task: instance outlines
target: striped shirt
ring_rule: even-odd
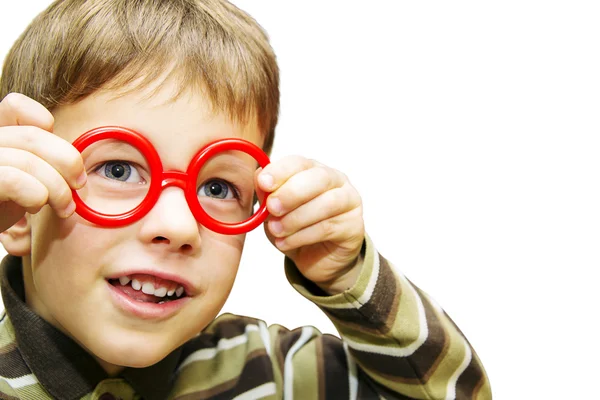
[[[263,321],[229,314],[220,315],[200,334],[156,364],[146,368],[125,368],[119,376],[110,378],[89,353],[36,314],[24,302],[24,291],[20,257],[7,256],[2,263],[0,282],[6,311],[0,322],[0,399],[142,399],[151,400],[174,399],[403,399],[491,399],[491,389],[483,367],[469,343],[441,308],[380,256],[368,237],[364,244],[362,271],[354,287],[338,295],[326,296],[302,276],[290,260],[285,262],[287,276],[296,290],[320,307],[331,319],[343,338],[321,333],[312,326],[289,330],[279,325],[267,326]]]

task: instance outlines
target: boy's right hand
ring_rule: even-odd
[[[43,105],[24,95],[11,93],[0,102],[0,233],[5,231],[24,217],[25,213],[36,214],[44,205],[49,204],[59,216],[65,218],[73,214],[75,209],[71,189],[79,189],[86,183],[86,177],[81,155],[69,142],[51,133],[53,129],[54,119],[52,115]]]

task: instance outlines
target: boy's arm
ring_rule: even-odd
[[[386,397],[429,399],[464,398],[491,399],[488,381],[482,367],[469,344],[449,318],[426,295],[393,269],[386,260],[379,256],[365,233],[361,197],[343,173],[313,160],[293,155],[270,164],[257,172],[255,185],[260,199],[268,192],[267,207],[270,215],[265,225],[265,231],[270,241],[286,255],[288,276],[299,291],[314,302],[328,314],[342,335],[343,343],[328,336],[314,335],[315,330],[303,329],[301,334],[286,335],[280,346],[275,346],[287,360],[282,366],[285,387],[293,383],[294,390],[304,390],[308,377],[299,376],[296,372],[304,370],[328,392],[332,385],[344,385],[349,382],[350,394],[373,388]],[[314,379],[314,358],[326,374]],[[314,394],[303,393],[302,398],[315,398]],[[343,352],[352,356],[340,357]]]
[[[330,337],[306,336],[305,350],[298,346],[298,352],[292,359],[291,365],[297,364],[295,370],[306,368],[306,360],[312,359],[310,355],[319,346],[315,359],[321,370],[316,379],[324,391],[347,390],[351,397],[368,398],[371,390],[386,398],[433,399],[491,399],[490,385],[482,365],[468,342],[451,320],[435,302],[392,267],[388,261],[377,252],[368,236],[362,249],[360,274],[353,287],[340,294],[329,296],[302,275],[290,259],[286,257],[286,272],[290,281],[299,292],[320,307],[330,318],[342,336],[343,344]],[[303,386],[300,381],[294,383],[295,391],[301,391]],[[319,343],[310,345],[313,340]]]

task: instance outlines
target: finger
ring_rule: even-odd
[[[11,201],[0,201],[0,236],[5,233],[8,229],[17,223],[22,219],[26,212],[26,210],[21,206]]]
[[[21,207],[26,211],[32,214],[36,213],[47,203],[48,195],[48,191],[46,187],[33,176],[17,168],[10,166],[0,166],[0,202],[13,202]],[[17,220],[23,216],[21,214]]]
[[[336,243],[356,241],[362,240],[363,233],[362,220],[362,206],[351,210],[345,213],[319,222],[303,229],[289,236],[282,238],[275,238],[274,243],[279,250],[284,251],[289,251],[306,246],[330,241]]]
[[[72,191],[64,179],[50,164],[38,157],[24,150],[8,148],[0,148],[0,165],[9,166],[20,170],[33,177],[43,185],[47,190],[47,203],[56,211],[59,216],[64,217],[70,216],[74,210],[72,203]],[[24,189],[18,187],[21,193]],[[20,205],[28,206],[17,201]],[[9,191],[11,187],[10,188],[1,190]],[[38,193],[36,199],[40,198]]]
[[[279,238],[291,235],[309,226],[344,213],[361,206],[361,199],[356,190],[349,183],[343,187],[329,190],[280,218],[271,218],[267,224],[272,235]]]
[[[259,183],[258,178],[259,177],[261,172],[262,172],[262,168],[260,167],[255,171],[254,178],[254,185],[256,198],[258,199],[259,204],[262,204],[264,200],[268,193],[264,191]]]
[[[31,125],[49,131],[53,131],[54,119],[51,113],[43,105],[28,97],[19,93],[9,93],[0,103],[0,126],[12,126],[19,125],[24,126]]]
[[[77,189],[81,188],[86,182],[86,176],[83,163],[82,156],[70,143],[56,135],[34,126],[6,126],[0,128],[0,147],[18,149],[32,153],[44,160],[60,173],[72,188]]]
[[[325,192],[332,189],[341,187],[347,182],[347,178],[340,172],[325,166],[318,165],[306,170],[300,172],[292,176],[278,189],[270,195],[266,203],[270,213],[276,216],[281,216],[288,213]]]
[[[289,156],[277,161],[273,162],[264,167],[258,178],[259,188],[266,192],[273,192],[289,179],[292,176],[304,170],[311,168],[316,165],[316,162],[300,156]]]

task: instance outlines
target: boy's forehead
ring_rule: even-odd
[[[253,116],[245,121],[240,121],[217,109],[200,90],[191,90],[179,91],[174,83],[166,81],[161,84],[157,83],[140,88],[124,88],[117,90],[101,90],[74,104],[56,107],[53,111],[55,119],[55,133],[71,142],[88,130],[101,126],[122,126],[136,131],[147,137],[158,150],[172,148],[174,143],[184,141],[189,148],[197,147],[212,141],[228,137],[244,138],[262,147],[264,139],[258,127],[257,117]]]

